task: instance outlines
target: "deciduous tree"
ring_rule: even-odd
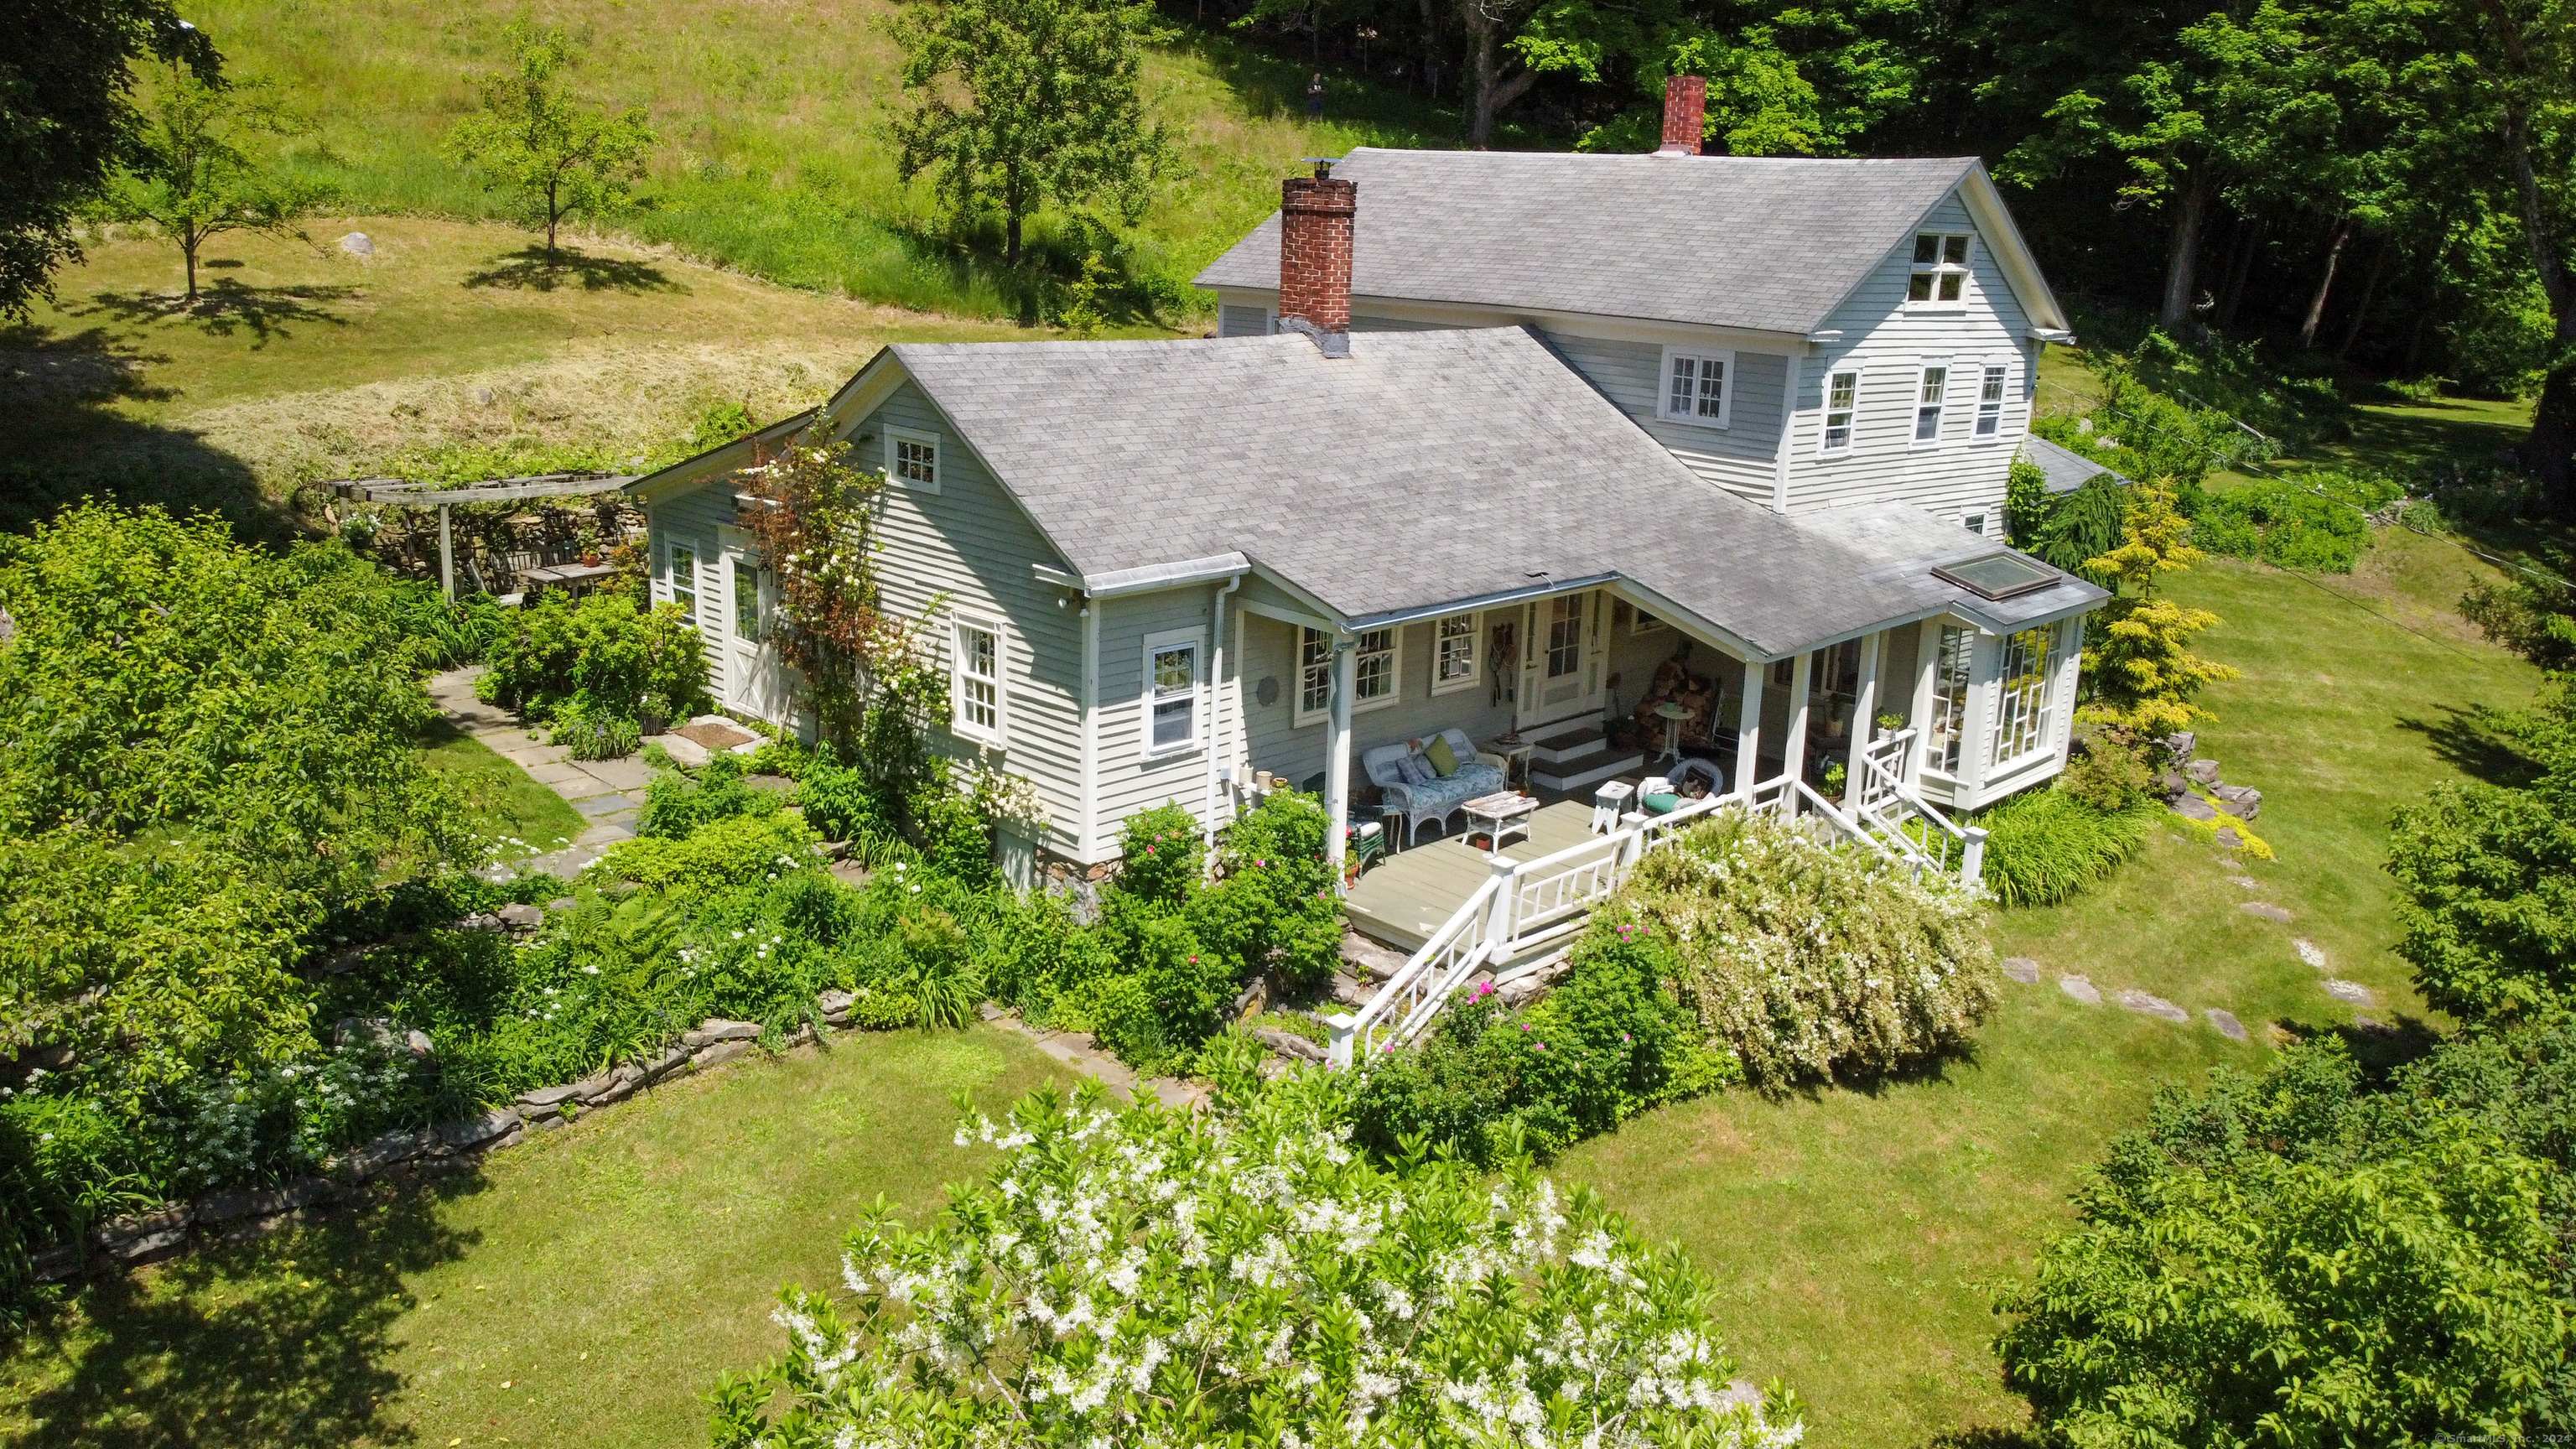
[[[109,214],[120,220],[145,223],[180,247],[185,265],[187,303],[199,301],[198,264],[204,244],[220,234],[243,232],[303,238],[299,222],[335,197],[332,185],[286,172],[255,150],[258,138],[302,135],[300,120],[277,102],[266,84],[244,81],[210,84],[185,67],[173,65],[106,199]]]
[[[931,173],[940,196],[959,223],[998,209],[1003,224],[1005,265],[1018,265],[1026,219],[1045,204],[1106,205],[1131,225],[1150,199],[1150,184],[1169,172],[1174,160],[1165,126],[1147,119],[1141,84],[1143,48],[1162,34],[1145,0],[937,0],[898,19],[894,32],[906,55],[901,81],[910,105],[892,124],[904,180]]]
[[[457,124],[447,139],[451,156],[485,176],[487,186],[514,192],[528,224],[544,229],[547,261],[556,259],[559,226],[572,215],[598,217],[628,205],[657,138],[642,107],[632,107],[614,115],[586,106],[572,94],[565,77],[579,57],[562,32],[516,21],[502,32],[511,63],[483,79],[478,111]]]

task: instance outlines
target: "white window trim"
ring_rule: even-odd
[[[1010,723],[1009,688],[1009,638],[1006,624],[997,617],[961,610],[952,612],[949,645],[951,733],[964,740],[997,748],[1006,748]],[[965,652],[958,630],[970,628],[990,634],[994,642],[994,701],[995,723],[989,730],[967,723],[962,701],[967,677],[964,667]]]
[[[1656,380],[1655,404],[1657,417],[1663,421],[1718,430],[1730,429],[1732,404],[1740,377],[1735,350],[1697,347],[1667,346],[1662,349]],[[1673,362],[1680,357],[1721,362],[1724,372],[1718,417],[1711,419],[1693,413],[1678,413],[1671,410],[1670,401]]]
[[[1947,398],[1955,383],[1956,365],[1948,358],[1924,358],[1918,364],[1909,391],[1905,416],[1909,448],[1917,450],[1936,449],[1944,444],[1950,413]],[[1923,398],[1924,381],[1936,369],[1943,372],[1942,394],[1938,404],[1926,404]],[[1929,440],[1918,436],[1921,409],[1928,405],[1937,406],[1940,410],[1934,434]]]
[[[1434,618],[1430,623],[1432,652],[1431,657],[1431,694],[1435,696],[1472,689],[1483,682],[1482,648],[1484,637],[1481,614],[1473,611]],[[1463,617],[1469,620],[1469,671],[1466,676],[1443,683],[1438,677],[1442,639],[1441,625],[1449,620]],[[1400,659],[1399,655],[1399,690],[1400,694]]]
[[[1206,632],[1203,626],[1154,632],[1144,637],[1141,658],[1139,737],[1142,755],[1149,759],[1164,759],[1197,752],[1203,745],[1208,694]],[[1192,675],[1189,736],[1182,742],[1157,746],[1153,740],[1154,711],[1157,700],[1154,661],[1156,653],[1183,644],[1192,650]]]
[[[1360,641],[1368,633],[1377,631],[1354,631],[1352,635],[1354,696],[1351,712],[1355,715],[1393,706],[1403,700],[1403,643],[1407,629],[1403,626],[1390,626],[1386,631],[1390,637],[1390,662],[1391,686],[1385,696],[1364,700],[1357,697],[1357,685],[1361,652]]]
[[[1329,631],[1312,631],[1322,634],[1325,644],[1324,668],[1326,677],[1325,702],[1320,708],[1308,709],[1305,703],[1306,666],[1305,653],[1306,635],[1311,631],[1305,626],[1291,624],[1290,648],[1295,681],[1292,701],[1292,726],[1301,728],[1325,722],[1330,716],[1330,694],[1333,660],[1333,639]]]
[[[1914,276],[1928,274],[1935,278],[1932,289],[1934,296],[1921,300],[1906,297],[1902,309],[1909,313],[1959,314],[1968,310],[1980,251],[1979,238],[1974,231],[1918,230],[1910,235],[1906,244],[1908,291]],[[1912,261],[1912,249],[1916,240],[1925,235],[1944,237],[1965,236],[1967,242],[1965,258],[1961,263],[1953,265],[1936,261],[1928,266]],[[1962,277],[1961,296],[1944,301],[1938,297],[1940,276],[1954,273]]]
[[[1818,456],[1824,458],[1845,458],[1855,453],[1858,434],[1857,424],[1863,368],[1856,362],[1849,365],[1830,367],[1826,370],[1821,398]],[[1847,375],[1853,379],[1853,397],[1845,428],[1845,440],[1839,448],[1830,444],[1831,418],[1837,410],[1832,406],[1834,378]]]
[[[1632,603],[1630,607],[1631,619],[1629,630],[1630,638],[1660,632],[1669,627],[1664,621]]]
[[[1968,364],[1976,370],[1976,394],[1971,400],[1968,437],[1971,445],[1990,446],[2002,442],[2007,432],[2002,417],[2013,399],[2013,375],[2011,359],[1980,359]],[[1985,415],[1984,385],[1986,371],[2002,369],[2001,393],[1995,405],[1996,428],[1991,434],[1980,434],[1978,424]]]
[[[697,571],[700,550],[694,541],[666,535],[664,540],[661,578],[657,581],[661,591],[661,602],[679,604],[676,555],[684,551],[690,555],[690,577],[687,583],[691,627],[696,627],[696,602],[701,591]]]
[[[891,486],[918,493],[935,496],[941,493],[944,470],[944,448],[939,434],[924,430],[888,425],[884,430],[884,463],[887,480]],[[932,478],[928,484],[909,481],[901,476],[896,467],[897,445],[902,441],[929,446],[932,453]]]

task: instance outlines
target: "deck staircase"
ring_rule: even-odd
[[[1603,731],[1593,724],[1554,729],[1531,740],[1530,782],[1538,788],[1568,794],[1582,792],[1603,781],[1640,770],[1645,760],[1641,753],[1613,749]]]
[[[1643,855],[1668,844],[1691,825],[1727,809],[1767,813],[1796,822],[1825,841],[1858,844],[1916,872],[1952,876],[1973,887],[1980,878],[1985,830],[1954,824],[1903,780],[1903,767],[1914,742],[1910,729],[1858,750],[1848,806],[1828,800],[1787,772],[1745,794],[1692,800],[1666,815],[1630,819],[1620,829],[1525,863],[1497,854],[1488,877],[1413,954],[1390,966],[1391,950],[1345,945],[1348,978],[1335,995],[1353,1010],[1328,1017],[1328,1065],[1345,1070],[1359,1057],[1412,1044],[1426,1031],[1456,991],[1482,977],[1510,997],[1526,992],[1562,964],[1595,904],[1609,897]]]

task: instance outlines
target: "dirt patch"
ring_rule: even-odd
[[[707,723],[684,725],[673,732],[712,751],[727,751],[755,740],[756,735],[724,724]]]

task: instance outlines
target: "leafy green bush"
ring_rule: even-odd
[[[2117,813],[2160,799],[2158,774],[2149,757],[2149,752],[2123,730],[2110,726],[2097,727],[2076,742],[2056,787],[2079,803],[2105,813]]]
[[[1384,1158],[1403,1156],[1409,1143],[1449,1144],[1468,1160],[1492,1168],[1526,1153],[1545,1159],[1658,1103],[1703,1092],[1738,1077],[1733,1061],[1700,1047],[1696,1022],[1665,984],[1672,953],[1650,931],[1605,917],[1595,922],[1573,954],[1566,977],[1534,1007],[1518,1014],[1504,1010],[1488,982],[1461,992],[1416,1051],[1387,1050],[1366,1064],[1354,1111],[1355,1137]]]
[[[1999,997],[1995,957],[1974,895],[1945,878],[1916,879],[1897,865],[1850,846],[1822,846],[1783,821],[1732,814],[1688,829],[1671,846],[1646,855],[1599,917],[1674,943],[1667,965],[1676,995],[1694,1011],[1707,1048],[1734,1056],[1750,1080],[1768,1086],[1847,1073],[1882,1074],[1959,1047]]]
[[[774,814],[780,809],[779,797],[744,784],[745,764],[743,757],[722,751],[711,757],[694,778],[678,771],[659,772],[647,785],[646,800],[638,818],[639,836],[682,839],[717,819]],[[813,823],[813,811],[804,812],[809,824]]]
[[[2477,1120],[2428,1100],[2371,1101],[2341,1046],[2288,1048],[2261,1078],[2219,1069],[2204,1096],[2162,1091],[2145,1130],[2120,1139],[2076,1198],[2083,1224],[2046,1245],[2032,1282],[1999,1293],[1998,1308],[2014,1319],[1997,1340],[2008,1382],[2028,1395],[2050,1442],[2105,1445],[2376,1444],[2522,1440],[2563,1417],[2570,1325],[2551,1288],[2560,1248],[2538,1209],[2544,1170]]]
[[[488,670],[476,684],[479,698],[520,710],[533,719],[548,719],[579,695],[586,714],[659,722],[685,719],[708,708],[706,659],[697,634],[679,605],[667,604],[641,612],[626,593],[595,593],[576,603],[550,591],[534,606],[520,611],[513,632],[487,649]]]
[[[487,594],[472,594],[449,600],[435,584],[403,580],[392,585],[405,632],[418,644],[424,661],[436,668],[451,669],[481,661],[492,646],[515,630],[515,611],[498,603]]]
[[[2117,811],[2106,811],[2084,802],[2062,787],[2025,791],[1979,814],[1972,822],[1989,830],[1982,867],[1982,883],[2006,907],[2032,907],[2058,904],[2100,880],[2136,852],[2165,811],[2153,801],[2135,802]]]
[[[1130,816],[1121,827],[1121,864],[1117,888],[1135,899],[1178,905],[1199,885],[1205,871],[1205,851],[1199,824],[1189,811],[1174,801]]]
[[[2366,515],[2402,495],[2402,487],[2384,478],[2318,471],[2299,474],[2295,479],[2271,479],[2208,495],[2194,519],[2193,542],[2210,553],[2265,561],[2281,567],[2336,573],[2350,573],[2371,539]]]
[[[898,823],[886,809],[865,771],[840,763],[827,745],[798,778],[798,800],[805,818],[826,840],[854,841],[871,836],[891,838],[897,834]]]
[[[570,757],[579,760],[619,759],[634,752],[641,743],[642,726],[634,717],[618,713],[584,691],[573,696],[554,710],[554,723],[549,742],[566,748]]]
[[[816,836],[799,819],[783,815],[737,816],[712,821],[684,839],[639,836],[614,846],[593,868],[652,889],[687,894],[703,893],[772,878],[814,864]]]
[[[2537,780],[2521,788],[2474,782],[2434,787],[2424,803],[2396,812],[2387,868],[2407,896],[2400,909],[2405,933],[2396,950],[2413,965],[2416,983],[2433,1006],[2465,1021],[2507,1020],[2534,1015],[2576,1000],[2576,683],[2562,678],[2544,704],[2508,725],[2539,771]]]

